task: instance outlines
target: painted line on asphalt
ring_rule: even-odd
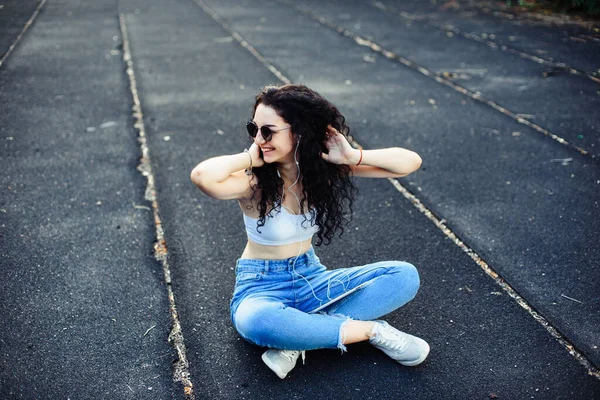
[[[194,0],[203,10],[206,13],[214,20],[221,25],[221,27],[225,30],[243,47],[247,50],[262,64],[280,80],[286,84],[290,84],[292,82],[272,65],[251,45],[236,32],[217,14],[201,0]]]
[[[183,335],[173,292],[167,246],[161,220],[156,188],[146,136],[142,107],[139,99],[133,61],[130,48],[124,14],[119,14],[119,20],[123,41],[123,59],[126,65],[126,72],[128,76],[133,103],[132,114],[134,122],[133,126],[137,131],[142,154],[137,170],[146,178],[147,182],[145,193],[145,197],[152,205],[157,240],[154,245],[154,256],[162,265],[168,296],[170,313],[172,318],[172,326],[167,340],[177,352],[178,360],[173,363],[174,382],[181,382],[184,388],[185,399],[194,400],[195,396],[190,376]]]
[[[457,84],[434,73],[414,62],[407,59],[388,50],[376,43],[338,25],[327,19],[294,4],[288,0],[275,0],[280,3],[285,4],[316,21],[346,37],[353,39],[358,45],[367,47],[391,60],[395,61],[422,74],[471,98],[489,106],[516,121],[527,126],[580,153],[589,157],[593,160],[597,162],[599,161],[597,157],[585,150],[569,142],[563,138],[538,125],[527,120],[520,115],[509,110],[493,101],[486,99],[478,92],[473,92]]]
[[[401,194],[407,199],[422,213],[429,219],[450,239],[464,252],[473,259],[476,264],[489,276],[512,298],[534,318],[539,323],[583,366],[587,369],[588,374],[600,379],[600,371],[579,351],[575,349],[574,345],[570,342],[544,317],[534,309],[528,301],[521,296],[480,256],[474,250],[469,247],[445,224],[445,220],[438,217],[430,210],[413,194],[406,189],[398,180],[389,178],[388,179]]]
[[[388,178],[389,182],[422,213],[431,221],[449,238],[474,260],[477,265],[489,276],[512,298],[534,318],[539,323],[582,365],[587,369],[588,374],[600,379],[600,371],[580,352],[554,327],[540,314],[522,297],[509,284],[472,249],[465,244],[452,230],[445,225],[445,220],[439,218],[430,210],[413,194],[407,189],[396,179]],[[227,31],[231,34],[236,33],[234,37],[242,47],[248,49],[248,46],[252,48],[252,53],[263,66],[273,73],[283,82],[287,84],[291,83],[290,79],[286,77],[270,63],[253,47],[236,32],[213,10],[201,0],[194,0],[201,8]],[[363,148],[360,144],[354,140],[353,146]]]
[[[600,79],[597,75],[597,72],[588,72],[577,69],[565,63],[553,61],[528,53],[494,41],[492,35],[486,37],[473,33],[465,32],[454,26],[446,24],[440,23],[428,17],[418,17],[417,15],[404,11],[399,11],[395,8],[386,5],[380,1],[371,1],[370,4],[377,9],[411,22],[422,22],[446,32],[447,36],[455,35],[459,35],[467,39],[475,41],[486,45],[494,49],[498,49],[521,57],[528,60],[570,73],[570,74],[587,78],[595,82],[600,84]]]
[[[32,24],[35,19],[46,2],[48,0],[43,0],[38,6],[30,18],[27,22],[22,30],[13,43],[2,57],[0,60],[0,68],[12,52],[25,33]]]

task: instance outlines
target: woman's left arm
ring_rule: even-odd
[[[345,137],[332,127],[328,128],[328,138],[325,144],[330,154],[321,154],[324,160],[337,164],[345,164],[349,165],[354,176],[360,177],[387,178],[403,177],[419,169],[422,162],[421,157],[415,152],[402,148],[397,147],[371,150],[362,150],[362,160],[361,157],[361,150],[355,149],[350,145]]]
[[[383,178],[395,178],[405,176],[419,169],[422,162],[421,157],[415,152],[403,148],[396,147],[390,148],[371,150],[362,150],[362,160],[358,166],[357,164],[360,158],[360,150],[353,149],[354,155],[348,159],[348,163],[354,176],[360,177]]]

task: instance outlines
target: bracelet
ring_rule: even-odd
[[[249,176],[252,175],[252,157],[248,149],[244,149],[244,152],[247,153],[250,159],[250,163],[249,167],[245,169],[245,174]]]
[[[361,164],[363,156],[363,152],[361,148],[359,148],[360,154],[360,158],[357,164],[355,165],[358,166]]]

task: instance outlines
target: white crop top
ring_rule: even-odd
[[[244,214],[244,220],[248,238],[254,242],[259,244],[272,246],[290,244],[310,239],[312,235],[318,232],[319,228],[316,224],[312,225],[310,220],[311,216],[311,211],[305,214],[299,215],[292,214],[283,207],[277,212],[271,212],[275,215],[267,215],[264,226],[258,228],[258,219],[251,218]],[[307,220],[303,223],[305,215]]]

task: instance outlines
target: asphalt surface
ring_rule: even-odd
[[[152,255],[152,244],[155,239],[152,216],[144,197],[144,183],[136,169],[140,151],[131,127],[130,95],[119,48],[120,31],[113,0],[82,5],[77,2],[53,1],[45,5],[42,13],[0,71],[2,155],[1,160],[1,249],[3,285],[0,295],[0,310],[3,320],[0,342],[0,399],[53,399],[179,398],[182,392],[173,381],[170,369],[175,352],[165,339],[171,326],[162,270]]]
[[[600,284],[596,268],[600,254],[600,172],[598,166],[600,84],[594,80],[600,67],[598,34],[573,25],[558,26],[498,16],[475,7],[444,8],[429,2],[312,1],[148,0],[99,1],[84,5],[74,0],[48,1],[0,69],[0,225],[1,260],[5,284],[0,296],[4,327],[0,336],[0,398],[208,398],[213,399],[299,398],[501,398],[600,399]],[[281,83],[268,66],[292,81],[309,85],[334,102],[347,117],[355,139],[366,148],[401,146],[418,152],[424,160],[420,170],[398,181],[465,243],[468,253],[387,180],[360,180],[353,223],[345,235],[317,252],[323,263],[332,269],[389,259],[408,260],[420,269],[422,288],[413,302],[385,317],[392,325],[428,340],[432,350],[427,362],[416,368],[403,368],[366,343],[351,345],[345,355],[336,350],[311,351],[282,382],[259,359],[264,349],[245,343],[230,324],[228,307],[234,281],[234,265],[246,242],[238,204],[209,199],[188,180],[192,167],[208,157],[239,152],[249,144],[243,133],[255,92],[266,84]],[[125,68],[119,14],[126,25],[167,249],[172,287],[185,345],[193,396],[174,377],[175,351],[167,341],[173,322],[161,263],[154,258],[155,222],[145,193],[146,179],[137,169],[141,154],[131,108],[133,101]],[[9,48],[39,3],[27,0],[0,8],[1,55]],[[478,255],[500,278],[492,279],[469,254]],[[527,304],[523,308],[514,298],[518,294]],[[262,55],[260,62],[249,49]]]

